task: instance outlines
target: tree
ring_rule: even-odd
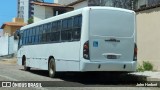
[[[32,17],[28,19],[28,24],[30,24],[34,22],[33,19],[33,17]]]

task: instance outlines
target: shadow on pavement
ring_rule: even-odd
[[[67,73],[57,73],[55,78],[63,80],[67,82],[75,83],[79,83],[85,85],[126,85],[133,86],[131,85],[135,86],[138,83],[146,82],[147,81],[147,77],[143,76],[132,75],[130,74],[124,73],[108,72],[85,72],[81,73],[75,72],[77,73],[69,72]],[[28,71],[31,73],[43,76],[48,77],[48,71],[42,70],[30,70],[32,71]]]
[[[72,75],[67,75],[63,77],[60,78],[66,81],[76,82],[81,83],[87,85],[134,85],[138,83],[138,82],[142,82],[146,81],[146,77],[142,76],[137,76],[124,73],[126,74],[123,74],[112,72],[92,72],[88,73],[80,73],[82,74],[77,73]]]

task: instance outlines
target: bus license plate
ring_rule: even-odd
[[[115,55],[107,55],[107,59],[117,59],[117,56]]]

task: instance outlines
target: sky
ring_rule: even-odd
[[[0,27],[1,27],[3,23],[7,22],[11,22],[13,20],[11,19],[17,16],[17,0],[1,0],[0,5]],[[53,3],[53,0],[44,0],[44,2],[48,2]]]

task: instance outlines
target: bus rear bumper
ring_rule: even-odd
[[[81,62],[80,72],[81,71],[120,71],[124,72],[122,71],[127,72],[132,72],[136,71],[136,67],[137,63],[136,61],[129,61],[125,62],[127,61],[117,62],[112,61],[106,62],[92,62],[88,61],[90,62]]]

